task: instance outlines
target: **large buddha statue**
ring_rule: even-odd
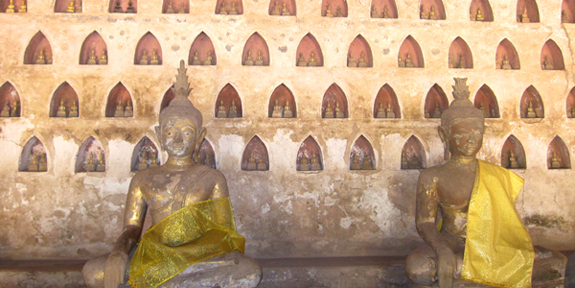
[[[222,173],[208,166],[198,164],[200,147],[207,131],[202,126],[202,115],[187,97],[190,90],[183,59],[173,90],[175,96],[168,106],[160,112],[159,125],[155,127],[162,148],[170,155],[163,165],[146,169],[136,173],[130,184],[125,209],[123,230],[110,254],[101,256],[88,261],[83,268],[84,282],[90,287],[116,288],[129,278],[128,283],[135,287],[256,287],[261,279],[261,268],[259,264],[243,254],[245,239],[236,232],[234,218],[225,177]],[[148,211],[151,215],[152,227],[140,238],[145,216]]]
[[[441,116],[441,124],[438,129],[439,134],[444,146],[447,163],[423,170],[419,176],[416,198],[416,228],[426,244],[411,253],[406,261],[406,271],[409,278],[414,282],[412,287],[470,287],[531,287],[532,280],[545,275],[550,279],[561,275],[565,269],[566,258],[557,252],[535,253],[530,236],[515,208],[515,200],[523,187],[523,179],[505,168],[477,159],[476,155],[482,146],[484,127],[484,114],[468,99],[469,91],[464,79],[456,79],[453,94],[455,99],[450,106]],[[546,273],[555,270],[556,273]]]

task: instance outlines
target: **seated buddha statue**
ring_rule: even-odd
[[[138,164],[138,171],[142,171],[148,168],[148,162],[147,153],[143,148],[140,155],[140,160]]]
[[[383,108],[383,104],[381,101],[379,104],[378,110],[377,108],[376,118],[386,118],[386,110],[387,109]]]
[[[207,53],[206,59],[203,64],[204,65],[213,65],[213,59],[212,52],[210,49]]]
[[[114,117],[124,117],[124,109],[121,98],[120,100],[119,98],[114,114]]]
[[[271,117],[274,118],[282,118],[283,116],[283,107],[279,104],[279,100],[277,98],[274,103],[273,109]]]
[[[408,53],[406,57],[405,63],[405,67],[409,68],[413,68],[414,66],[413,62],[412,61],[411,55]]]
[[[331,10],[331,6],[329,3],[326,8],[325,15],[325,17],[334,17],[334,15],[332,11]]]
[[[143,49],[142,54],[139,61],[139,65],[148,65],[148,59],[147,52],[148,51],[144,50]]]
[[[391,102],[389,102],[387,103],[386,114],[387,118],[396,118],[396,115],[391,106]]]
[[[501,69],[507,70],[512,69],[512,66],[511,66],[507,55],[504,55],[504,59],[502,60]]]
[[[282,6],[282,14],[280,15],[285,16],[289,16],[291,15],[288,9],[287,8],[287,4],[284,2]]]
[[[316,60],[314,51],[311,51],[310,54],[309,63],[308,61],[308,66],[318,66],[317,60]]]
[[[348,56],[348,61],[347,66],[350,67],[357,67],[357,62],[355,60],[352,52],[350,52]]]
[[[262,57],[262,52],[260,49],[257,53],[257,55],[256,59],[254,63],[255,66],[263,66],[264,64],[263,55]]]
[[[324,113],[324,117],[322,118],[335,118],[335,115],[333,109],[331,108],[331,104],[328,102],[326,105]]]
[[[0,117],[10,117],[10,112],[11,110],[10,105],[10,101],[7,101],[5,106],[0,113]]]
[[[63,98],[60,102],[60,104],[57,111],[56,117],[67,117],[66,105],[65,107],[64,102]]]
[[[413,283],[413,287],[487,287],[477,283],[499,287],[531,287],[532,276],[534,283],[540,275],[556,275],[551,273],[540,273],[540,263],[546,263],[543,269],[549,271],[555,270],[560,276],[565,270],[566,258],[556,253],[535,253],[530,236],[515,208],[515,201],[523,186],[523,179],[501,166],[477,159],[476,156],[482,145],[484,129],[484,115],[469,99],[469,91],[464,79],[456,78],[453,95],[455,99],[442,115],[438,132],[444,146],[444,155],[448,163],[424,169],[418,179],[416,198],[416,227],[425,244],[411,253],[406,260],[406,273]]]
[[[229,15],[238,15],[238,12],[236,8],[236,2],[232,2],[231,5],[231,7],[229,11],[228,12]]]
[[[293,118],[293,109],[292,111],[289,101],[290,100],[286,100],[286,104],[283,111],[283,118]]]
[[[100,65],[106,65],[108,61],[107,60],[107,51],[108,50],[104,49],[102,50],[102,54],[98,63]]]
[[[237,107],[235,103],[235,101],[233,98],[229,111],[228,118],[234,118],[238,117]]]
[[[91,49],[90,55],[88,60],[87,63],[89,65],[93,65],[97,64],[97,58],[95,53],[95,49]]]
[[[478,21],[484,21],[485,19],[482,13],[482,10],[479,8],[477,8],[476,17],[475,16],[477,22]]]
[[[157,65],[161,64],[159,62],[159,57],[158,57],[156,49],[154,49],[153,48],[152,53],[151,59],[149,63],[151,65]]]
[[[86,163],[85,168],[86,172],[94,172],[95,170],[96,164],[94,158],[94,154],[90,153],[89,156],[89,158]]]
[[[429,16],[429,20],[437,20],[438,18],[435,11],[435,6],[431,6],[430,9]]]
[[[387,6],[386,4],[383,9],[382,16],[382,18],[392,18],[390,14],[389,13]]]
[[[251,56],[251,52],[252,51],[248,50],[246,55],[245,60],[243,65],[248,66],[253,66],[254,64],[253,57]]]
[[[300,51],[299,56],[297,63],[297,66],[300,67],[304,67],[308,65],[307,62],[304,57],[302,51],[301,53]]]
[[[222,100],[221,99],[220,104],[218,107],[218,111],[216,117],[219,118],[227,118],[226,106],[225,108],[224,103],[224,101]]]
[[[128,7],[126,9],[126,13],[135,13],[135,10],[133,5],[132,0],[129,0],[128,3]]]
[[[222,173],[208,166],[198,164],[201,144],[207,132],[202,125],[202,115],[187,97],[190,91],[186,70],[182,59],[174,89],[175,98],[160,112],[159,123],[155,128],[162,149],[167,151],[168,159],[163,165],[137,172],[130,183],[124,215],[124,227],[111,253],[89,260],[83,268],[84,281],[90,287],[117,287],[128,279],[128,283],[134,287],[256,287],[261,279],[261,267],[257,262],[243,255],[245,238],[237,233],[225,177]],[[151,213],[152,227],[140,238],[146,213]]]
[[[310,169],[310,167],[308,159],[304,153],[300,161],[300,167],[299,171],[309,171]]]
[[[313,171],[318,171],[322,170],[321,164],[317,155],[314,151],[312,154],[311,163],[310,167],[311,166],[310,170]]]
[[[420,19],[429,19],[429,17],[425,9],[425,7],[422,3],[422,5],[420,5]]]
[[[273,7],[271,13],[270,11],[270,15],[277,16],[281,15],[281,9],[280,4],[278,0],[276,0]]]
[[[70,105],[70,110],[68,114],[68,117],[78,117],[78,105],[76,101],[74,100],[71,106]]]
[[[340,102],[336,101],[335,114],[335,118],[345,118],[345,116],[344,111],[340,108],[339,103]]]
[[[358,61],[357,67],[368,67],[368,64],[366,59],[365,58],[365,53],[362,51],[360,55],[360,57]]]
[[[35,64],[46,64],[45,54],[45,50],[43,49],[42,48],[39,52],[39,54],[36,59]]]
[[[202,62],[199,57],[199,53],[196,49],[194,52],[193,58],[192,56],[192,61],[191,65],[202,65]]]
[[[132,117],[133,115],[133,108],[132,103],[131,101],[127,101],[127,105],[126,103],[124,114],[123,117]]]

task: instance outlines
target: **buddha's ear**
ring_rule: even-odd
[[[448,135],[446,130],[442,125],[438,126],[438,133],[442,142],[444,146],[444,158],[445,160],[449,160],[450,158],[450,153],[449,140]]]
[[[160,147],[162,151],[165,151],[161,135],[161,127],[159,126],[155,126],[154,129],[156,133],[157,138],[160,144]]]
[[[202,127],[201,127],[196,143],[196,145],[193,152],[192,159],[193,159],[195,163],[199,163],[200,157],[200,148],[205,138],[206,132],[207,132],[206,128]]]

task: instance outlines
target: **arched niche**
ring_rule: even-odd
[[[470,20],[473,21],[483,21],[490,22],[494,21],[493,12],[492,13],[492,8],[488,0],[472,0],[471,4],[470,5]]]
[[[1,1],[0,6],[0,11],[6,13],[26,13],[28,9],[27,4],[28,4],[26,0],[13,0],[11,4],[10,1]],[[14,7],[9,7],[10,4],[14,5]]]
[[[443,2],[440,0],[421,0],[420,5],[420,19],[433,20],[446,20],[446,14]]]
[[[198,162],[198,164],[209,166],[214,169],[216,169],[216,162],[215,153],[213,148],[210,142],[206,139],[205,138],[200,147]]]
[[[561,19],[562,23],[575,23],[575,0],[563,0],[562,2]]]
[[[46,150],[43,144],[37,137],[33,136],[24,146],[23,150],[20,156],[19,163],[19,171],[24,172],[43,172],[47,171],[47,155]]]
[[[424,68],[424,60],[422,51],[417,41],[410,35],[409,35],[403,42],[399,49],[398,60],[398,67],[414,68]]]
[[[155,36],[151,32],[147,32],[139,41],[136,47],[134,62],[134,64],[139,65],[162,65],[162,50],[159,42]]]
[[[268,47],[266,41],[261,37],[259,33],[255,32],[250,37],[246,42],[243,49],[242,58],[242,65],[247,66],[269,66],[270,62],[270,56]]]
[[[531,85],[524,92],[521,98],[520,103],[520,114],[521,118],[545,118],[544,111],[544,107],[542,99],[538,91]]]
[[[146,136],[144,136],[137,144],[134,148],[132,155],[131,162],[131,171],[134,172],[138,171],[142,171],[146,169],[156,167],[160,165],[159,153],[157,148],[153,141]]]
[[[375,170],[376,167],[375,156],[372,146],[368,139],[361,135],[355,142],[352,147],[350,153],[350,170]]]
[[[189,0],[163,0],[162,11],[162,13],[167,14],[172,14],[176,13],[180,14],[189,13],[190,5]]]
[[[40,30],[33,36],[28,45],[25,52],[24,57],[24,64],[36,64],[40,65],[47,64],[52,64],[53,56],[51,46],[48,40]]]
[[[567,96],[566,103],[566,114],[568,118],[575,118],[575,87],[573,87],[570,91]]]
[[[76,92],[73,87],[66,82],[64,82],[57,88],[52,97],[50,109],[50,117],[79,117],[79,101],[78,96]]]
[[[104,40],[98,32],[94,31],[89,35],[87,36],[82,45],[80,55],[79,64],[97,65],[96,64],[104,65],[108,64],[107,46]]]
[[[131,95],[130,93],[120,81],[110,92],[108,96],[105,114],[106,117],[133,117],[133,105]]]
[[[525,152],[523,147],[521,143],[514,135],[510,135],[504,143],[501,153],[501,166],[510,169],[526,169],[526,161]]]
[[[556,136],[549,145],[547,155],[547,161],[548,169],[569,169],[571,168],[569,152],[567,147],[561,137]]]
[[[323,98],[321,110],[322,118],[349,118],[347,99],[344,92],[342,90],[337,84],[333,83],[326,91]]]
[[[510,69],[516,69],[514,70],[520,69],[520,62],[518,54],[514,46],[508,39],[503,39],[499,44],[497,48],[496,55],[496,68],[499,69],[509,70]]]
[[[473,67],[473,58],[472,53],[468,45],[461,37],[457,37],[452,43],[449,50],[448,65],[449,68],[453,68],[472,69]]]
[[[401,159],[401,170],[418,169],[426,169],[426,155],[425,150],[421,142],[416,136],[412,135],[405,143],[402,150]]]
[[[215,117],[220,118],[240,118],[243,116],[242,111],[243,111],[241,99],[236,89],[230,84],[226,84],[222,89],[219,94],[217,98],[215,110]]]
[[[268,153],[267,149],[265,145],[258,136],[254,136],[248,143],[245,148],[244,151],[241,164],[241,169],[247,171],[265,171],[269,170],[269,160]]]
[[[227,15],[242,15],[243,13],[243,5],[242,0],[217,0],[216,7],[216,14]]]
[[[524,23],[540,23],[539,15],[539,11],[538,6],[535,0],[517,0],[517,8],[516,12],[517,18],[517,22]]]
[[[358,35],[352,42],[350,46],[348,51],[348,55],[347,66],[350,67],[373,67],[373,57],[370,45],[368,43],[362,35]]]
[[[100,142],[93,137],[91,136],[84,141],[79,150],[76,158],[75,171],[76,173],[89,172],[105,172],[106,168],[106,157],[104,151]]]
[[[283,84],[282,84],[275,88],[270,98],[268,110],[268,116],[271,118],[293,118],[297,117],[297,112],[295,100],[293,94],[289,88]]]
[[[347,1],[343,0],[322,0],[321,11],[321,16],[326,17],[347,17],[348,15],[348,10]]]
[[[401,118],[401,112],[396,93],[394,91],[390,85],[385,84],[379,90],[375,99],[374,106],[373,114],[374,118]]]
[[[564,61],[561,49],[556,43],[556,42],[549,38],[543,46],[541,52],[541,56],[540,61],[542,70],[564,70],[565,68]]]
[[[172,99],[173,100],[175,96],[172,89],[173,86],[172,86],[165,92],[161,103],[160,112],[169,105]]]
[[[441,114],[447,109],[449,105],[447,97],[443,90],[438,84],[434,84],[430,89],[427,94],[425,101],[424,110],[424,114],[425,118],[441,118]]]
[[[81,13],[82,11],[82,5],[83,1],[81,0],[56,0],[55,3],[54,8],[54,12],[57,13]]]
[[[480,87],[480,88],[477,92],[474,99],[474,106],[479,109],[484,113],[485,118],[500,118],[500,115],[497,98],[491,88],[485,84]]]
[[[323,159],[320,147],[314,138],[310,135],[303,141],[297,153],[296,160],[296,167],[297,171],[319,171],[323,170]]]
[[[309,32],[307,35],[303,37],[296,51],[296,66],[303,67],[307,66],[312,67],[316,67],[323,66],[323,54],[320,46],[315,37]]]
[[[372,0],[371,9],[371,18],[379,18],[396,19],[398,18],[398,14],[397,7],[395,1],[396,0]]]
[[[270,0],[270,4],[268,10],[269,15],[276,16],[295,16],[297,11],[296,10],[296,5],[295,0]]]
[[[11,83],[7,81],[0,88],[0,117],[21,117],[21,103],[20,99],[19,94],[15,88]]]
[[[110,0],[109,5],[109,13],[137,13],[137,0]]]
[[[195,39],[190,49],[188,65],[217,65],[217,58],[216,54],[215,49],[211,40],[204,32],[201,32]]]

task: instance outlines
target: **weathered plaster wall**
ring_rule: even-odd
[[[412,134],[422,141],[429,166],[442,163],[442,146],[436,131],[439,120],[425,119],[423,109],[426,93],[437,82],[451,99],[452,77],[468,77],[472,98],[481,85],[488,84],[498,98],[501,119],[486,119],[487,130],[479,157],[499,164],[502,144],[511,133],[521,141],[526,153],[528,169],[517,171],[527,181],[518,205],[536,242],[555,248],[575,250],[575,181],[573,170],[547,170],[547,146],[557,134],[564,140],[573,156],[575,120],[565,117],[566,96],[574,84],[573,67],[575,24],[561,24],[561,1],[538,0],[541,23],[517,24],[514,1],[491,1],[495,22],[469,22],[469,1],[445,1],[447,21],[419,20],[419,1],[397,1],[399,19],[370,19],[370,1],[350,0],[348,18],[320,18],[320,0],[296,1],[297,17],[268,16],[268,1],[243,0],[243,16],[214,15],[215,1],[191,1],[190,15],[161,15],[162,0],[138,1],[137,14],[109,14],[107,1],[85,0],[82,14],[54,14],[52,0],[30,1],[27,14],[0,14],[0,82],[10,81],[18,91],[22,102],[22,118],[0,118],[0,177],[1,209],[0,258],[86,258],[109,251],[120,231],[123,205],[131,176],[130,164],[133,147],[146,135],[159,147],[153,132],[163,95],[171,85],[180,59],[188,59],[193,40],[202,30],[211,38],[217,55],[217,66],[188,66],[193,102],[203,113],[209,139],[216,153],[217,166],[227,177],[239,232],[247,237],[247,254],[258,257],[373,255],[405,255],[420,243],[414,224],[415,188],[418,170],[400,170],[401,148]],[[106,173],[74,173],[75,158],[81,144],[91,135],[101,142],[107,157]],[[80,118],[49,118],[51,95],[66,80],[79,95]],[[18,172],[18,161],[24,145],[33,136],[40,138],[47,150],[49,171],[40,173]],[[283,83],[294,93],[298,116],[294,119],[268,119],[268,100],[275,87]],[[239,170],[243,148],[257,134],[267,146],[270,159],[270,171],[252,172]],[[134,118],[104,118],[107,95],[120,80],[130,92],[134,103]],[[243,119],[214,119],[214,107],[219,91],[229,82],[238,90],[243,106]],[[321,104],[325,90],[336,82],[346,94],[350,110],[348,119],[321,119]],[[311,134],[322,148],[324,168],[322,172],[296,172],[296,157],[300,144]],[[101,34],[108,47],[108,66],[78,65],[82,42],[94,30]],[[401,109],[402,119],[372,119],[373,103],[378,90],[387,83],[396,91]],[[242,46],[255,31],[266,40],[270,51],[270,66],[264,67],[241,66]],[[139,39],[150,30],[162,46],[163,66],[134,66],[134,52]],[[349,171],[349,150],[361,134],[374,145],[376,171]],[[525,89],[533,84],[542,96],[546,117],[538,123],[526,123],[519,117],[519,101]],[[31,38],[40,30],[50,42],[54,56],[52,65],[23,65],[24,52]],[[324,67],[295,67],[297,45],[309,31],[318,39],[324,58]],[[372,48],[374,68],[346,68],[348,46],[359,33],[364,37]],[[411,34],[422,48],[426,68],[397,68],[397,57],[402,41]],[[449,69],[447,61],[450,43],[459,35],[468,43],[473,54],[474,69]],[[521,62],[521,70],[495,70],[495,53],[499,42],[506,37],[516,46]],[[541,71],[540,49],[549,38],[555,40],[563,52],[567,71]]]

